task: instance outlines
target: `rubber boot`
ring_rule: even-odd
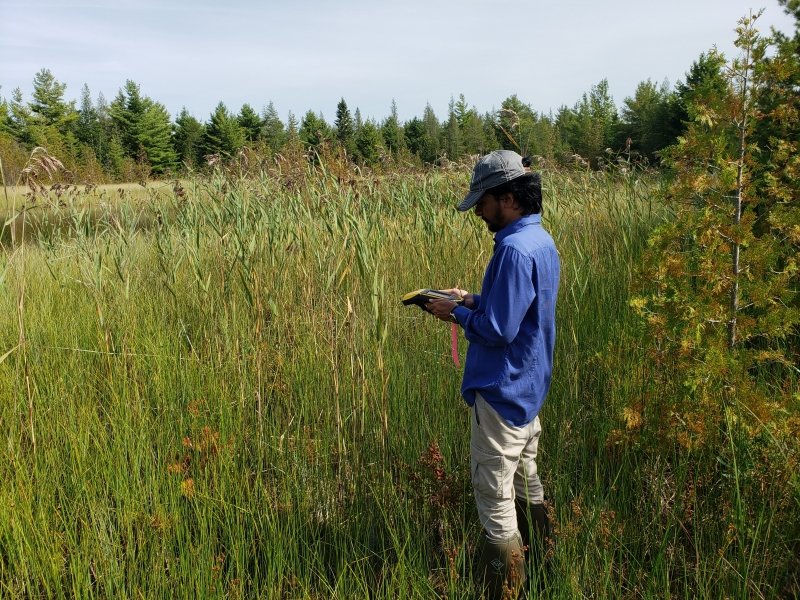
[[[527,579],[525,565],[524,551],[520,534],[516,533],[505,542],[493,542],[484,536],[483,545],[478,563],[478,577],[479,587],[485,600],[516,600]]]
[[[528,549],[529,561],[535,586],[540,592],[544,587],[544,583],[549,571],[549,559],[551,554],[550,550],[555,542],[550,521],[544,504],[530,504],[516,499],[515,504],[518,526],[524,546]]]
[[[515,499],[515,506],[518,525],[524,547],[528,547],[532,554],[538,553],[542,556],[538,558],[543,559],[549,547],[554,541],[551,524],[544,504],[529,504]]]

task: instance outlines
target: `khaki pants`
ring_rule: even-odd
[[[476,400],[471,412],[471,465],[472,481],[479,519],[491,542],[505,542],[518,532],[514,500],[518,498],[528,503],[539,504],[544,502],[544,492],[538,473],[536,460],[541,427],[538,416],[526,426],[516,427],[509,425],[483,398],[480,394],[476,394]]]

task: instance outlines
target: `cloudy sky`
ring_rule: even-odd
[[[17,86],[29,100],[33,75],[42,68],[49,68],[58,80],[67,84],[67,98],[78,98],[85,82],[95,98],[100,91],[110,101],[128,78],[140,84],[143,93],[163,103],[174,116],[183,106],[204,121],[220,100],[236,113],[244,102],[259,110],[271,100],[284,119],[289,110],[300,116],[310,109],[333,121],[338,100],[343,96],[352,110],[359,107],[364,117],[384,118],[394,98],[402,121],[421,114],[428,102],[443,119],[451,96],[462,95],[482,112],[494,109],[513,92],[540,112],[574,104],[591,86],[606,77],[618,107],[643,79],[678,81],[701,52],[715,45],[731,56],[736,21],[751,10],[766,9],[758,23],[764,32],[772,26],[789,33],[794,25],[775,0],[552,0],[337,0],[84,0],[62,1],[0,0],[0,96],[8,98]]]

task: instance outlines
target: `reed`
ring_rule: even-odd
[[[452,208],[467,184],[467,170],[343,178],[324,165],[313,169],[236,177],[223,172],[132,195],[95,190],[39,190],[37,215],[12,248],[4,237],[6,265],[0,291],[0,352],[18,345],[18,287],[23,276],[28,397],[22,384],[21,353],[11,352],[0,363],[0,426],[6,433],[0,464],[0,596],[9,597],[470,598],[471,558],[478,533],[469,480],[467,410],[459,396],[460,373],[449,358],[449,328],[399,303],[402,293],[422,286],[478,288],[492,245],[483,223]],[[559,533],[548,589],[553,597],[735,596],[758,589],[768,596],[786,583],[788,564],[761,550],[780,542],[766,501],[750,545],[750,584],[742,585],[738,568],[719,559],[726,532],[701,500],[692,505],[692,531],[674,497],[693,482],[693,466],[679,456],[652,457],[613,440],[623,402],[612,394],[652,392],[658,375],[648,372],[638,321],[628,306],[628,286],[649,233],[665,214],[657,206],[659,182],[652,174],[545,171],[545,220],[562,253],[563,278],[558,315],[558,343],[553,387],[544,410],[541,467]],[[24,276],[14,266],[24,245]]]

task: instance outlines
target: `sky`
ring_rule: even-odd
[[[310,109],[332,123],[342,96],[353,113],[357,107],[364,118],[384,119],[394,99],[401,122],[422,114],[428,102],[441,120],[446,117],[449,100],[461,95],[481,113],[496,109],[512,93],[541,113],[573,105],[593,86],[605,77],[618,108],[644,79],[675,84],[702,52],[715,46],[733,57],[734,30],[740,17],[765,9],[758,23],[764,33],[772,27],[789,34],[795,24],[775,0],[397,0],[72,0],[0,0],[0,96],[8,99],[17,87],[29,101],[35,73],[45,67],[66,85],[66,98],[79,100],[82,86],[87,83],[94,98],[101,92],[109,102],[129,78],[140,85],[142,93],[165,105],[174,117],[183,107],[205,122],[220,100],[235,113],[247,102],[259,112],[270,100],[284,119],[290,110],[299,118]]]

